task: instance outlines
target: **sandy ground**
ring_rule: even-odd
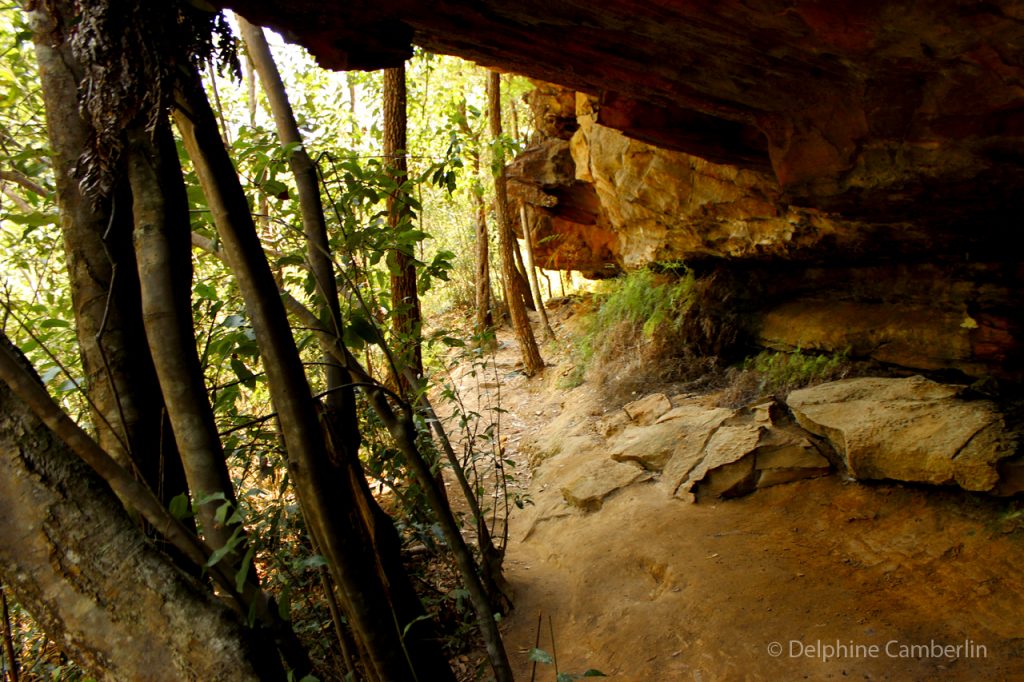
[[[591,466],[567,453],[543,460],[533,473],[518,480],[534,503],[512,515],[505,573],[515,591],[515,610],[502,626],[518,680],[556,680],[553,665],[539,665],[534,679],[528,653],[537,640],[540,617],[540,649],[556,652],[559,671],[578,674],[596,668],[613,679],[624,680],[1024,680],[1024,579],[1018,565],[1024,560],[1024,522],[1005,513],[1006,503],[956,492],[890,484],[864,485],[833,476],[774,487],[737,500],[697,505],[671,498],[657,480],[636,483],[611,495],[597,512],[583,512],[567,505],[560,494],[567,477]],[[484,393],[501,394],[506,455],[523,463],[537,460],[535,443],[558,438],[557,430],[574,423],[577,434],[614,408],[594,387],[556,388],[563,367],[549,366],[544,376],[528,380],[515,370],[519,351],[506,329],[497,358],[496,381],[482,384]],[[548,363],[564,358],[565,342],[547,344]]]

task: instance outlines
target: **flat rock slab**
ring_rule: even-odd
[[[1016,440],[1006,429],[1003,417],[994,403],[986,400],[965,400],[960,395],[961,387],[942,384],[918,376],[909,378],[860,378],[843,380],[792,392],[787,401],[799,424],[810,432],[826,438],[845,462],[851,475],[859,479],[888,479],[944,485],[955,484],[970,491],[994,491],[999,481],[997,463],[1015,454]]]
[[[567,503],[584,511],[596,511],[601,508],[606,498],[613,493],[642,479],[647,478],[650,474],[638,466],[605,459],[595,462],[593,468],[561,489],[563,497]]]
[[[624,405],[623,410],[635,424],[650,425],[672,409],[672,404],[668,397],[661,393],[654,393]]]

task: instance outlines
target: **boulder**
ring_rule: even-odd
[[[609,442],[609,451],[612,459],[621,462],[634,462],[647,470],[661,471],[672,456],[678,442],[686,437],[689,424],[682,420],[672,420],[646,426],[630,425]]]
[[[938,383],[919,376],[907,378],[859,378],[842,380],[792,392],[787,401],[799,424],[810,432],[826,438],[854,478],[866,480],[888,479],[942,485],[956,485],[971,491],[999,492],[999,464],[1016,453],[1016,437],[1007,430],[1003,416],[996,405],[989,400],[965,400],[961,387]]]

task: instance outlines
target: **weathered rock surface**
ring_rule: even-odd
[[[639,467],[610,460],[600,460],[583,475],[573,480],[562,488],[562,494],[567,503],[584,511],[595,511],[601,508],[606,498],[613,493],[646,477],[644,470]]]
[[[656,422],[672,409],[672,403],[664,393],[654,393],[624,405],[623,410],[634,423],[644,426],[652,424]]]
[[[938,239],[927,224],[912,221],[870,222],[786,204],[774,178],[764,172],[713,163],[685,153],[652,147],[595,122],[595,100],[577,94],[578,126],[567,125],[567,97],[554,97],[551,85],[541,84],[544,95],[533,99],[538,106],[556,106],[556,111],[536,110],[537,119],[561,122],[552,130],[571,139],[544,138],[509,167],[516,198],[527,207],[527,219],[545,264],[579,270],[590,276],[605,276],[653,262],[686,262],[706,272],[727,274],[707,281],[703,287],[710,295],[710,315],[695,325],[706,338],[689,341],[701,352],[725,353],[753,342],[766,348],[841,353],[921,371],[955,370],[974,377],[993,376],[1019,382],[1024,376],[1024,326],[1016,296],[1024,282],[1024,267],[1017,261],[977,260],[977,253]],[[715,308],[723,306],[734,312],[734,330]]]
[[[889,479],[943,485],[956,485],[971,491],[996,491],[999,480],[998,464],[1016,454],[1017,442],[1008,432],[1002,416],[994,404],[985,400],[965,400],[958,387],[936,383],[919,376],[906,379],[860,378],[829,383],[791,393],[788,402],[798,422],[807,430],[826,438],[843,459],[850,474],[859,479]]]
[[[538,471],[539,480],[558,479],[562,503],[587,512],[599,510],[609,496],[637,482],[653,479],[671,496],[696,502],[742,496],[759,489],[825,475],[837,469],[858,480],[891,480],[947,486],[1006,496],[1024,491],[1024,458],[1018,433],[993,401],[967,398],[963,386],[939,383],[918,376],[909,378],[860,378],[837,381],[795,391],[783,402],[773,399],[738,409],[715,407],[713,395],[678,395],[670,399],[662,393],[649,394],[603,416],[582,417],[579,410],[568,411],[533,439],[553,449]],[[558,439],[559,428],[568,428],[569,433]],[[559,508],[549,504],[548,516]]]
[[[1023,376],[1020,341],[1023,332],[1017,296],[1024,278],[1018,265],[990,263],[935,264],[909,263],[801,269],[790,273],[770,272],[748,275],[747,281],[761,280],[761,310],[749,317],[751,336],[763,347],[787,351],[799,349],[828,352],[844,352],[855,358],[867,358],[920,371],[956,370],[973,377],[993,376],[1017,381]]]
[[[773,401],[737,411],[715,430],[696,456],[691,455],[692,465],[678,486],[671,488],[677,496],[698,500],[731,497],[747,494],[759,488],[828,474],[832,465],[805,431],[792,423],[783,405]]]

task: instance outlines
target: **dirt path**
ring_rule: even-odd
[[[515,590],[516,610],[503,626],[519,680],[530,680],[532,665],[526,656],[536,641],[538,616],[544,618],[539,648],[552,652],[548,623],[553,628],[560,672],[580,673],[593,667],[618,680],[797,680],[801,679],[934,680],[1024,680],[1024,579],[1018,567],[1024,554],[1024,525],[1000,512],[1000,503],[955,492],[890,485],[869,486],[841,480],[837,475],[770,488],[741,499],[698,505],[672,499],[656,479],[634,483],[609,496],[598,511],[584,512],[565,503],[560,488],[599,462],[578,460],[576,449],[559,447],[572,438],[599,438],[596,425],[611,411],[598,392],[586,385],[570,390],[556,388],[562,368],[550,366],[545,377],[528,380],[514,369],[518,353],[509,333],[497,357],[498,384],[486,390],[501,391],[506,455],[524,463],[547,451],[563,451],[544,460],[523,484],[534,504],[512,514],[506,571]],[[536,680],[555,680],[554,667],[540,665]],[[564,344],[549,346],[548,356],[556,356]]]

